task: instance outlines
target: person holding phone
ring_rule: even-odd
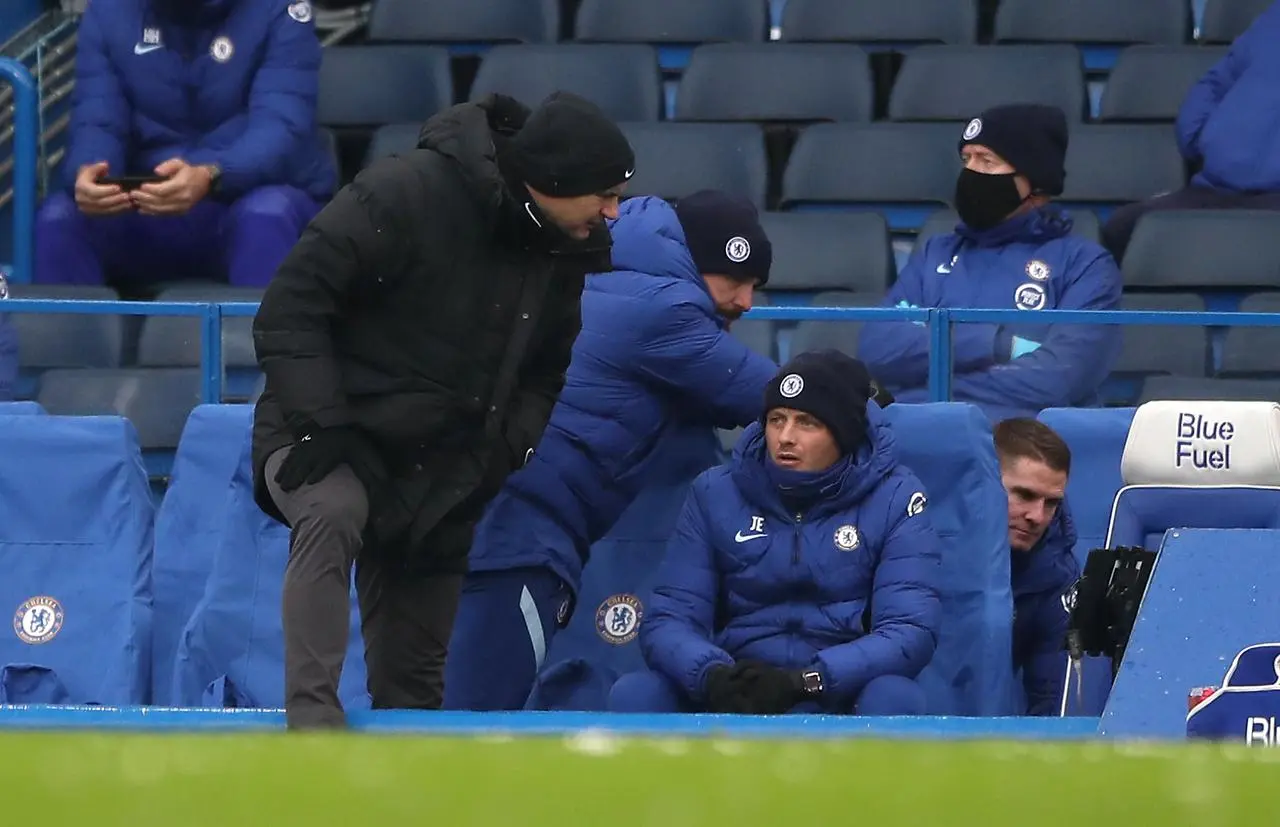
[[[268,283],[305,226],[334,191],[337,179],[331,155],[315,124],[321,50],[308,0],[94,0],[81,19],[69,146],[66,161],[67,189],[50,195],[36,218],[35,282],[47,284],[102,284],[135,285],[189,278],[260,287]]]

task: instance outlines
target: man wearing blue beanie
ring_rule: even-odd
[[[582,330],[575,344],[565,385],[543,437],[525,466],[510,478],[478,526],[470,554],[470,567],[448,652],[445,676],[445,709],[512,709],[524,706],[555,635],[568,624],[576,604],[591,546],[605,536],[640,494],[658,487],[680,493],[674,504],[646,514],[651,529],[674,520],[688,482],[717,460],[718,445],[713,429],[744,426],[759,415],[759,399],[777,366],[728,333],[731,323],[751,308],[754,290],[768,280],[773,254],[754,205],[744,199],[709,190],[685,197],[675,207],[654,196],[628,199],[611,225],[613,272],[590,275],[582,299]]]
[[[926,514],[926,496],[917,477],[898,463],[893,435],[878,406],[868,403],[873,391],[866,366],[837,350],[800,353],[781,369],[765,391],[760,419],[745,431],[729,464],[706,471],[694,481],[658,576],[640,641],[648,671],[626,674],[611,688],[609,709],[620,712],[699,712],[761,714],[800,712],[877,715],[925,713],[925,694],[915,679],[936,651],[941,610],[938,590],[939,542]]]
[[[884,300],[887,307],[1014,309],[1020,311],[1018,323],[956,325],[952,331],[952,399],[978,405],[995,422],[1017,417],[1034,417],[1043,408],[1088,406],[1097,402],[1099,388],[1119,356],[1119,327],[1102,325],[1050,324],[1040,310],[1118,310],[1123,280],[1114,259],[1100,245],[1072,233],[1073,220],[1050,202],[1063,192],[1068,135],[1066,116],[1055,106],[1016,104],[991,108],[967,123],[957,144],[962,165],[953,201],[960,220],[953,233],[930,237],[918,247]],[[868,322],[862,329],[858,354],[900,403],[928,401],[929,337],[926,328],[911,322]]]

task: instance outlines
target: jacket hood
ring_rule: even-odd
[[[705,291],[705,283],[697,269],[687,245],[684,232],[674,208],[663,199],[651,196],[629,198],[621,204],[618,219],[609,222],[613,240],[612,260],[615,269],[679,279],[695,283]]]
[[[1064,500],[1044,537],[1030,552],[1011,552],[1012,585],[1015,597],[1057,590],[1069,585],[1079,577],[1079,567],[1074,555],[1077,533],[1067,502]]]
[[[452,161],[462,173],[469,190],[481,205],[495,211],[512,199],[498,163],[498,144],[514,135],[523,125],[530,113],[529,108],[510,97],[495,94],[487,96],[480,101],[455,105],[438,113],[424,123],[419,133],[417,148],[431,150]]]
[[[893,473],[898,464],[895,438],[886,416],[875,402],[867,402],[868,441],[813,507],[812,514],[816,517],[845,510],[857,504]],[[790,517],[777,489],[772,484],[765,466],[767,459],[763,426],[757,421],[747,426],[735,448],[730,464],[733,479],[744,497],[759,508]]]

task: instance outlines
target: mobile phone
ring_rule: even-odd
[[[158,183],[169,179],[165,177],[153,174],[148,175],[137,175],[113,177],[109,176],[98,179],[97,183],[106,186],[115,185],[120,186],[122,190],[127,191],[134,190],[147,183]]]

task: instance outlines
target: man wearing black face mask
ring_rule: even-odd
[[[886,298],[886,307],[1008,308],[1024,311],[1018,324],[961,324],[953,327],[953,400],[977,404],[995,421],[1017,417],[1032,417],[1043,408],[1094,405],[1098,388],[1119,356],[1119,328],[1111,325],[1048,324],[1037,311],[1055,309],[1117,310],[1122,290],[1121,274],[1113,258],[1100,245],[1071,234],[1073,221],[1049,202],[1063,191],[1068,134],[1066,118],[1059,108],[1034,104],[992,107],[966,124],[958,146],[963,164],[956,186],[955,205],[961,220],[952,234],[930,238],[911,258]],[[868,322],[862,330],[859,352],[874,376],[903,403],[928,401],[929,338],[925,326],[903,322]]]

